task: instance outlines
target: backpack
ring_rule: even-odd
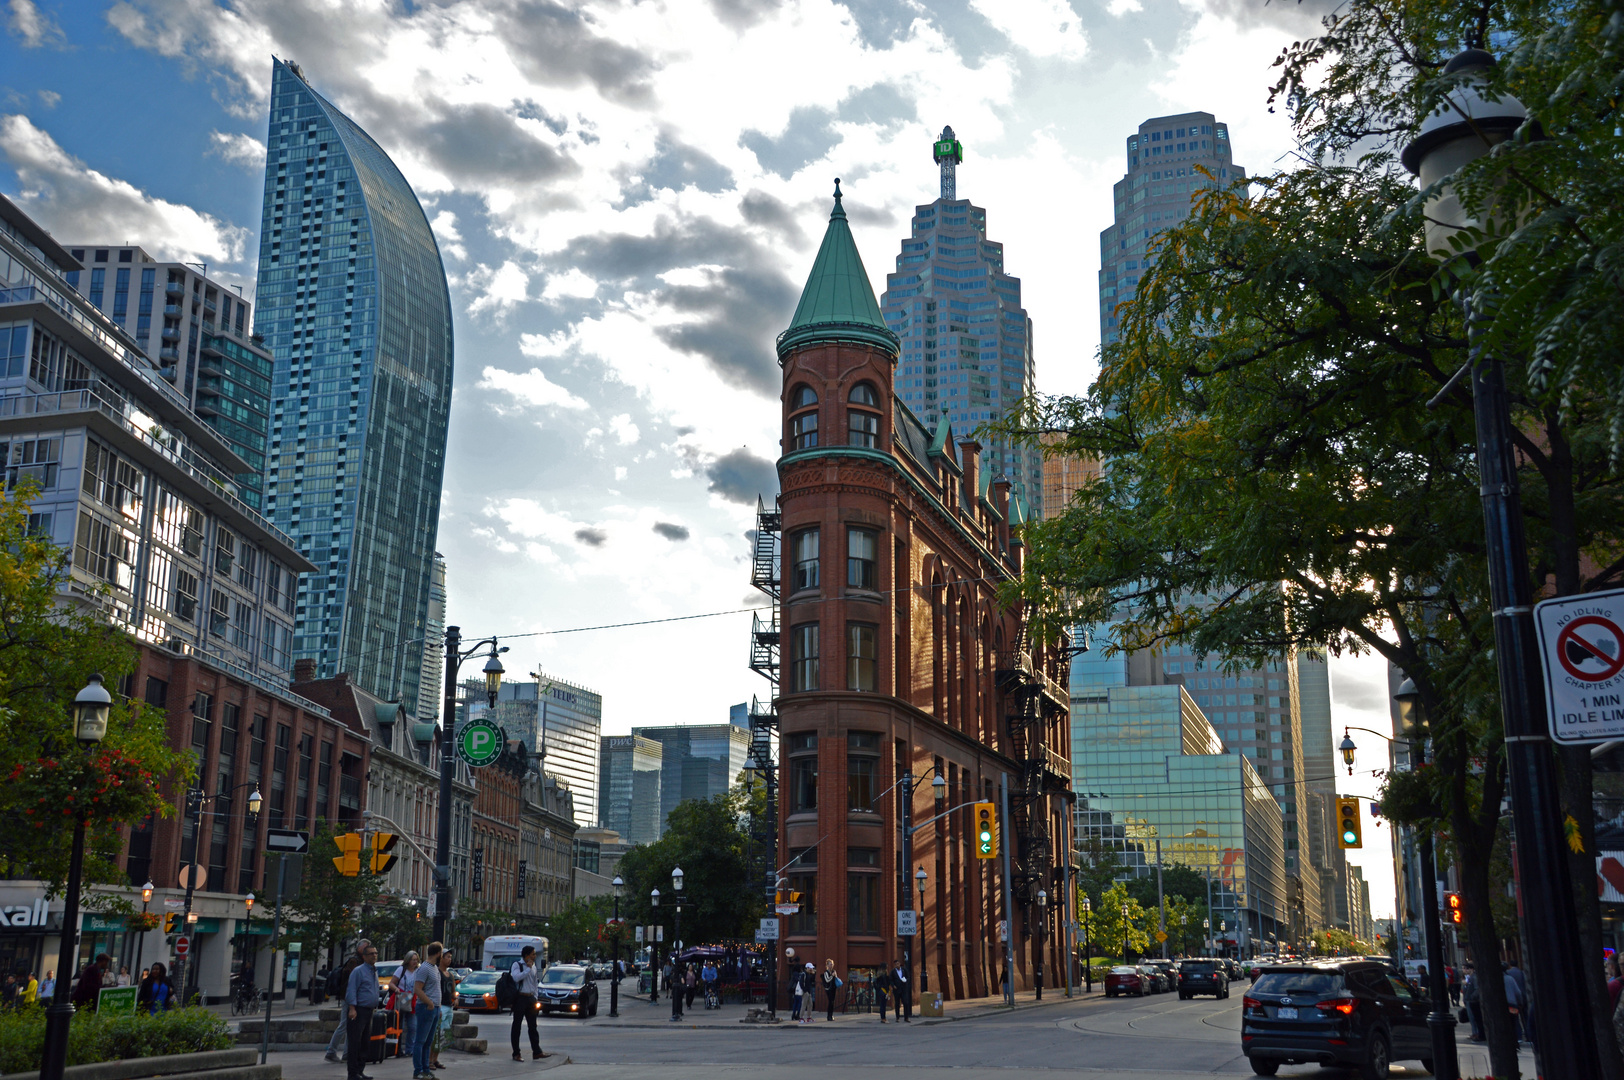
[[[355,967],[359,965],[359,960],[352,960],[335,969],[329,974],[326,987],[326,992],[329,997],[342,998],[347,990],[349,978]]]
[[[510,971],[501,973],[495,984],[495,994],[499,1008],[508,1008],[512,1006],[518,995],[517,985]]]

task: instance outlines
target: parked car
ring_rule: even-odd
[[[1274,1076],[1282,1064],[1308,1063],[1357,1068],[1369,1080],[1385,1077],[1393,1060],[1419,1060],[1429,1074],[1433,1069],[1430,1035],[1426,1023],[1427,1005],[1403,980],[1378,963],[1362,960],[1309,962],[1270,967],[1247,992],[1243,1000],[1241,1045],[1257,1075]]]
[[[1244,975],[1243,968],[1239,961],[1233,958],[1225,957],[1222,961],[1226,967],[1227,973],[1231,981],[1240,980]]]
[[[1161,993],[1168,992],[1172,987],[1172,983],[1168,976],[1161,970],[1147,963],[1139,966],[1144,975],[1149,993]]]
[[[598,1005],[599,992],[586,966],[558,964],[549,967],[540,977],[538,1005],[543,1016],[557,1012],[579,1017],[595,1016]]]
[[[1229,997],[1229,981],[1227,967],[1221,959],[1196,958],[1183,961],[1179,966],[1178,989],[1180,1000],[1188,999],[1197,994],[1210,994],[1220,999]]]
[[[1109,997],[1129,994],[1142,997],[1154,991],[1150,988],[1150,981],[1138,966],[1122,965],[1113,967],[1107,975],[1105,982],[1105,995]]]
[[[1153,960],[1147,962],[1147,966],[1153,969],[1165,983],[1164,991],[1170,991],[1177,988],[1179,968],[1178,962],[1170,960]]]
[[[502,1010],[498,1003],[496,992],[496,983],[501,973],[490,971],[473,972],[462,981],[457,988],[457,1007],[473,1012],[500,1013]]]

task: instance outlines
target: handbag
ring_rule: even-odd
[[[837,989],[843,986],[843,981],[837,976],[835,980],[836,987]]]
[[[1470,1016],[1469,1012],[1465,1007],[1458,1010],[1458,1021],[1462,1024],[1470,1024]]]

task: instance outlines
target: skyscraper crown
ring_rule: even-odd
[[[835,182],[834,205],[826,232],[790,325],[776,340],[780,362],[791,351],[816,342],[855,341],[876,345],[896,355],[899,338],[887,328],[848,224],[838,178]]]

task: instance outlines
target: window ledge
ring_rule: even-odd
[[[883,602],[885,594],[878,591],[848,587],[845,591],[846,598],[875,602]]]

